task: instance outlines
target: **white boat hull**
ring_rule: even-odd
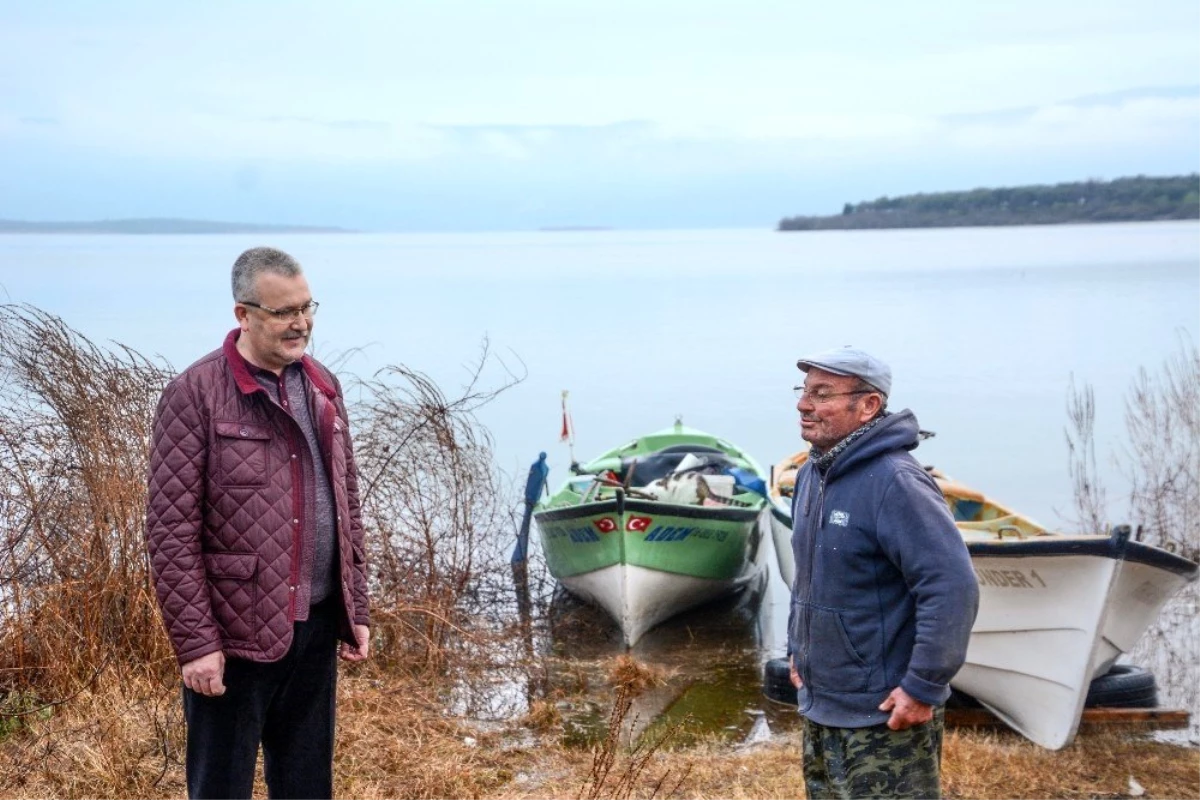
[[[1105,674],[1120,655],[1129,652],[1158,615],[1164,604],[1196,575],[1124,557],[1124,543],[1114,544],[1106,554],[1096,545],[1110,542],[1106,537],[1047,536],[1036,542],[1043,549],[1057,548],[1059,552],[1030,553],[1029,540],[988,546],[973,544],[971,558],[980,586],[979,612],[971,634],[965,664],[950,685],[974,697],[1014,729],[1044,748],[1061,749],[1075,737],[1091,679]],[[795,574],[789,519],[777,503],[770,520],[781,577],[791,587]],[[1085,543],[1090,552],[1074,554],[1070,548]],[[1132,545],[1146,552],[1154,549],[1141,545]]]
[[[781,579],[790,590],[793,585],[795,568],[791,542],[792,530],[792,525],[789,508],[782,507],[777,499],[772,498],[767,515]]]
[[[1002,557],[972,558],[980,584],[980,608],[968,646],[966,663],[952,682],[953,687],[973,696],[1015,729],[1039,745],[1057,750],[1072,740],[1080,718],[1086,693],[1094,672],[1093,657],[1098,651],[1098,634],[1109,611],[1110,588],[1121,562],[1095,556]],[[1114,651],[1102,668],[1106,670],[1118,653]]]
[[[683,611],[740,590],[761,573],[760,564],[751,563],[752,568],[734,580],[718,580],[658,571],[635,565],[617,564],[587,573],[560,578],[560,583],[573,594],[606,610],[619,625],[627,645],[632,646],[650,629]]]

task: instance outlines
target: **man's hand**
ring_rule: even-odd
[[[199,694],[210,697],[219,696],[225,694],[225,687],[223,683],[223,675],[225,663],[225,658],[222,651],[216,651],[184,664],[181,669],[183,682],[186,687]]]
[[[802,681],[794,665],[794,657],[789,655],[789,676],[792,684],[798,691],[802,686]]]
[[[890,729],[899,731],[931,721],[933,714],[933,706],[924,703],[912,697],[900,687],[896,687],[880,705],[879,710],[892,712],[887,724]]]
[[[366,660],[369,654],[369,626],[354,624],[353,630],[357,645],[353,646],[341,641],[339,647],[339,658],[349,662],[356,662]]]

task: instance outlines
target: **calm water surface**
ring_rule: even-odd
[[[1122,452],[1124,395],[1140,367],[1154,370],[1186,340],[1200,341],[1200,224],[1182,223],[780,234],[766,230],[299,236],[0,236],[0,299],[37,305],[97,341],[114,340],[182,367],[216,346],[233,325],[228,270],[240,250],[260,243],[282,247],[301,259],[321,308],[313,343],[319,357],[361,348],[342,370],[366,375],[383,365],[401,363],[430,374],[449,394],[467,379],[485,336],[495,357],[526,379],[479,414],[494,435],[499,466],[520,480],[540,449],[549,452],[552,483],[562,479],[570,457],[558,440],[560,390],[569,389],[580,460],[676,419],[735,441],[767,467],[800,446],[793,393],[798,356],[846,343],[868,349],[891,363],[895,375],[891,407],[911,409],[936,436],[916,451],[919,458],[1049,525],[1070,528],[1072,506],[1064,432],[1070,380],[1096,390],[1097,454],[1116,520],[1123,520],[1125,484],[1111,457]],[[765,610],[740,637],[753,660],[781,650],[782,587],[775,580],[766,593]],[[504,381],[502,364],[492,360],[484,381]]]

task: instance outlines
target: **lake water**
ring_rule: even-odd
[[[0,300],[37,305],[96,341],[114,340],[182,367],[217,346],[233,324],[228,268],[243,248],[264,243],[281,247],[302,260],[320,308],[313,345],[321,358],[362,347],[342,370],[366,376],[382,365],[401,363],[431,375],[450,394],[468,377],[482,341],[525,380],[479,412],[495,439],[497,464],[520,483],[539,450],[548,451],[552,484],[566,477],[567,446],[559,443],[561,390],[569,390],[579,460],[675,421],[731,439],[767,467],[800,447],[793,387],[802,378],[794,363],[801,355],[848,343],[874,352],[894,368],[892,409],[910,408],[937,437],[922,444],[917,457],[1052,527],[1071,528],[1072,498],[1064,433],[1069,382],[1095,388],[1098,461],[1116,521],[1124,521],[1126,484],[1110,457],[1122,450],[1125,394],[1140,367],[1153,370],[1200,331],[1200,223],[1180,223],[1007,228],[789,233],[753,230],[295,236],[0,236]],[[784,588],[774,580],[755,622],[740,635],[748,648],[780,654]],[[505,380],[500,363],[485,370],[485,384]],[[739,656],[738,669],[753,675],[757,661]],[[663,654],[679,648],[668,633]]]
[[[741,445],[767,467],[800,445],[792,386],[799,382],[798,356],[850,343],[885,358],[894,370],[893,408],[910,408],[936,436],[916,452],[924,461],[1053,527],[1069,526],[1072,505],[1064,432],[1069,381],[1093,385],[1097,404],[1097,455],[1120,521],[1124,483],[1108,457],[1123,444],[1123,397],[1140,366],[1153,369],[1200,329],[1200,223],[1185,222],[1083,226],[795,233],[752,230],[299,236],[0,236],[0,298],[40,306],[96,341],[116,340],[181,367],[217,346],[233,323],[228,284],[229,266],[244,247],[266,243],[284,248],[302,260],[321,308],[313,343],[320,357],[362,347],[345,369],[364,375],[385,364],[402,363],[430,374],[450,393],[466,380],[482,339],[526,380],[480,412],[495,438],[498,464],[520,480],[540,449],[548,451],[552,483],[564,477],[569,453],[559,441],[561,390],[569,390],[579,459],[682,419]],[[499,383],[505,373],[494,361],[484,379]]]

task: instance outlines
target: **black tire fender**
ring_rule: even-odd
[[[1158,706],[1157,689],[1156,682],[1153,674],[1144,668],[1128,664],[1115,664],[1106,674],[1092,680],[1085,701],[1085,707],[1139,708],[1153,708]]]

